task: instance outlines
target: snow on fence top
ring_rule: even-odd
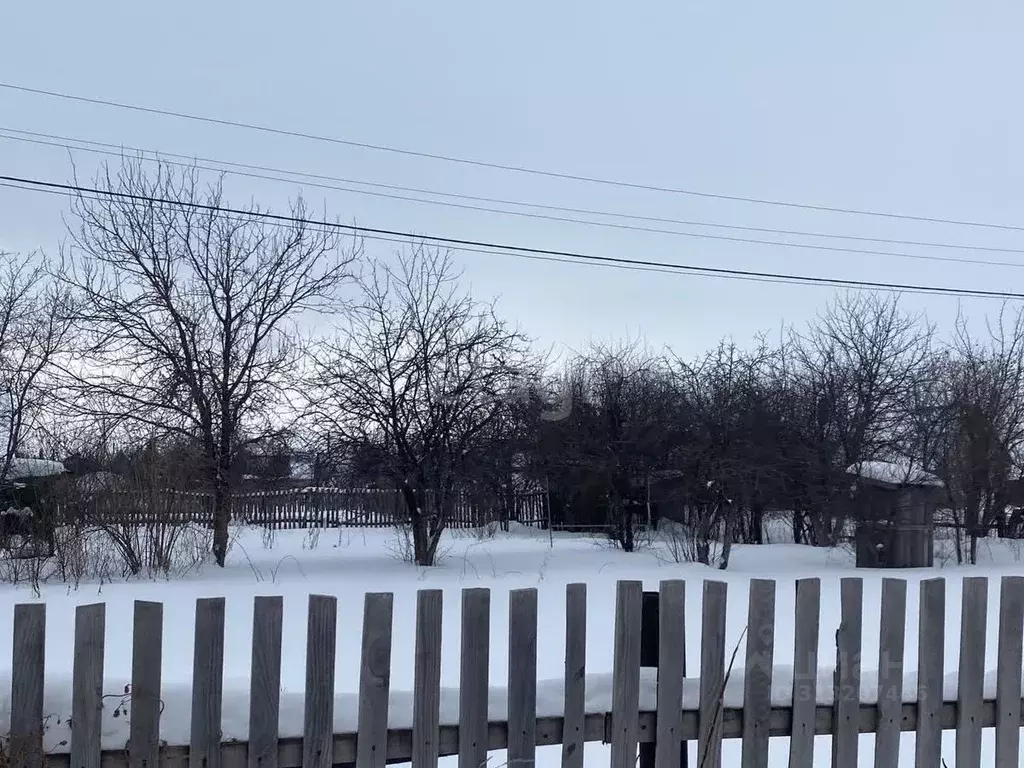
[[[873,461],[867,461],[852,465],[847,470],[847,474],[855,476],[873,482],[894,486],[944,487],[944,483],[936,476],[927,472],[911,463],[904,463]]]

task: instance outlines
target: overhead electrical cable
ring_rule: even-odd
[[[67,196],[88,195],[96,199],[109,198],[158,205],[183,207],[221,215],[264,220],[288,226],[300,224],[347,232],[356,236],[381,239],[392,238],[401,242],[416,241],[462,249],[477,249],[516,256],[558,258],[577,263],[616,265],[632,268],[653,268],[687,274],[820,286],[1008,300],[1024,300],[1024,293],[835,278],[719,267],[596,255],[580,252],[531,247],[365,226],[322,220],[318,221],[262,211],[252,211],[185,200],[178,200],[7,175],[0,175],[0,185],[27,190],[39,190]]]
[[[311,132],[280,128],[244,121],[199,115],[171,109],[151,107],[4,82],[0,82],[0,88],[12,91],[131,111],[235,128],[356,148],[478,167],[593,184],[712,199],[806,210],[901,220],[1013,231],[1024,231],[1024,226],[878,211],[709,192],[700,190],[649,184],[562,172],[415,150],[316,134]]]
[[[932,261],[1016,268],[1024,267],[1021,262],[959,257],[953,257],[822,244],[780,241],[640,226],[559,216],[457,203],[306,181],[304,177],[329,179],[333,177],[279,169],[265,168],[275,174],[286,174],[302,178],[302,183],[317,188],[446,207],[583,225],[736,243]],[[125,151],[154,157],[146,159],[171,165],[284,183],[296,183],[296,179],[229,168],[254,168],[264,171],[264,167],[205,158],[190,158],[184,155],[121,145],[119,153],[115,144],[70,138],[0,127],[0,138],[112,156],[123,156]],[[913,246],[1024,254],[1024,248],[1004,248],[929,242],[897,240],[828,234],[668,219],[678,224],[762,232],[788,236],[798,236],[892,243]],[[518,206],[570,211],[597,216],[618,216],[632,218],[627,215],[582,209],[567,209],[518,201],[493,200],[498,203]],[[345,179],[336,179],[344,183],[378,186],[442,196],[448,193]],[[464,199],[492,200],[459,194]],[[167,157],[180,158],[189,162],[166,160]],[[75,146],[70,142],[79,142],[90,146]],[[199,162],[217,164],[200,166]],[[26,135],[7,135],[3,132]]]

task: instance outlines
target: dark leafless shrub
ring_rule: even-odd
[[[494,314],[493,310],[459,291],[452,263],[446,254],[419,247],[399,256],[397,267],[378,262],[360,281],[361,297],[339,339],[318,352],[315,363],[316,411],[323,429],[332,433],[362,468],[370,484],[381,482],[400,491],[403,506],[397,553],[419,565],[432,566],[463,482],[472,474],[473,460],[491,445],[489,429],[501,418],[521,381],[532,372],[533,361],[526,339]]]

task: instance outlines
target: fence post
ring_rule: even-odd
[[[641,668],[658,668],[660,651],[660,591],[644,591],[641,612],[641,639],[640,662]],[[639,744],[639,755],[638,768],[655,768],[656,743],[652,741]],[[684,741],[680,756],[680,768],[688,768],[688,749]],[[682,651],[682,675],[686,676],[685,647]]]
[[[44,692],[46,603],[17,604],[14,609],[13,634],[13,657],[10,708],[10,732],[7,757],[10,763],[28,768],[42,768],[45,762],[43,748],[44,720]]]

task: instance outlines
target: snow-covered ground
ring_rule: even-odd
[[[730,650],[740,639],[746,619],[748,584],[753,577],[777,579],[776,661],[779,665],[775,699],[786,698],[793,640],[794,581],[802,576],[822,579],[821,648],[829,648],[839,623],[839,579],[853,575],[864,577],[864,697],[873,698],[873,660],[878,644],[878,605],[882,576],[908,578],[907,669],[916,669],[917,581],[940,574],[947,579],[946,671],[954,672],[958,653],[961,579],[966,575],[990,576],[987,670],[994,670],[1000,576],[1024,571],[1020,549],[994,540],[983,545],[984,565],[898,572],[856,571],[847,552],[784,544],[735,547],[728,571],[674,562],[662,545],[629,555],[615,550],[599,539],[520,528],[491,538],[465,533],[448,536],[443,561],[433,569],[418,569],[397,559],[394,533],[386,530],[286,531],[272,537],[251,529],[236,530],[226,569],[206,565],[174,578],[81,582],[76,589],[60,583],[42,584],[38,598],[28,586],[0,586],[0,615],[10,620],[14,603],[42,600],[48,605],[46,663],[47,747],[58,750],[68,735],[74,606],[99,601],[107,603],[105,685],[111,697],[105,711],[104,748],[123,748],[129,731],[125,717],[114,715],[119,696],[130,679],[133,600],[161,600],[165,606],[163,738],[171,743],[188,743],[193,622],[196,597],[224,596],[227,600],[223,737],[246,739],[253,596],[284,595],[281,735],[301,735],[307,598],[310,593],[338,596],[338,626],[336,731],[354,731],[363,599],[366,591],[395,593],[391,723],[395,726],[410,725],[415,601],[417,589],[441,588],[445,599],[442,674],[442,722],[456,722],[460,648],[460,590],[481,585],[492,589],[491,718],[504,717],[501,688],[506,684],[508,591],[522,586],[539,589],[538,713],[559,713],[563,670],[565,585],[574,582],[588,583],[588,703],[593,712],[605,708],[609,700],[615,582],[621,579],[642,579],[647,589],[657,589],[660,579],[687,579],[686,625],[689,672],[695,676],[699,658],[702,581],[723,580],[730,585],[726,645]],[[11,632],[0,633],[0,729],[9,718]],[[607,765],[608,750],[599,743],[586,745],[587,764]],[[541,768],[558,765],[559,748],[540,748],[537,757]],[[773,765],[786,765],[787,740],[772,739]],[[861,765],[872,765],[872,736],[861,738]],[[912,765],[913,735],[905,735],[902,764]],[[830,741],[818,738],[821,765],[828,765]],[[739,742],[728,741],[725,766],[739,756]],[[986,731],[984,761],[992,764],[993,733]],[[943,748],[948,764],[953,767],[951,731]],[[739,704],[741,688],[728,691],[726,705]],[[504,754],[493,753],[492,765],[503,765]],[[823,680],[822,701],[830,694]]]

